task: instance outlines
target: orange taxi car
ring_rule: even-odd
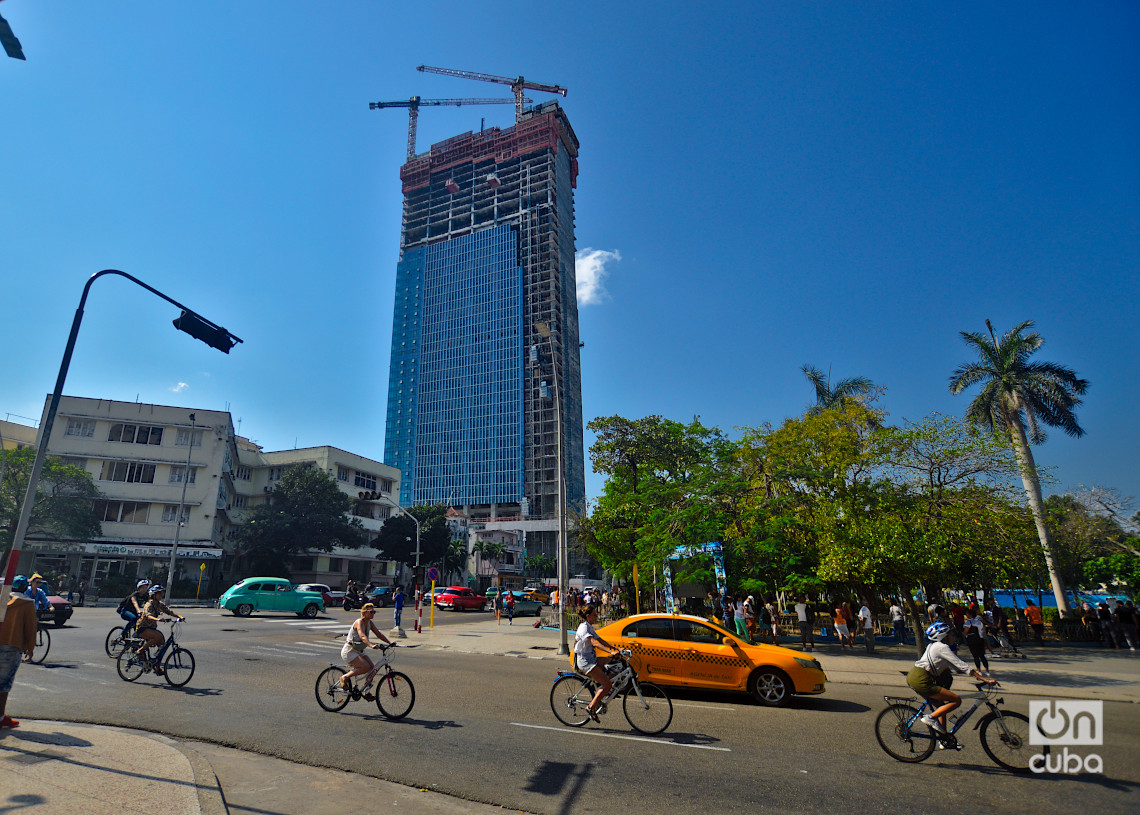
[[[613,644],[631,650],[641,679],[661,685],[716,690],[747,692],[760,704],[775,707],[787,705],[794,694],[817,694],[825,692],[826,676],[818,660],[797,651],[773,645],[751,644],[700,617],[657,613],[630,616],[597,629],[598,636]]]

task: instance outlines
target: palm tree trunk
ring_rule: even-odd
[[[1015,408],[1011,413],[1009,424],[1012,444],[1017,455],[1024,487],[1037,530],[1045,561],[1060,617],[1069,618],[1071,614],[1064,585],[1054,563],[1052,541],[1046,521],[1040,485],[1034,460],[1020,415]]]

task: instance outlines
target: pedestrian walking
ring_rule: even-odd
[[[711,605],[714,618],[718,620],[722,619],[723,615],[723,611],[719,594],[715,594],[711,591],[706,595]]]
[[[513,616],[515,605],[515,599],[513,591],[508,591],[505,596],[504,603],[508,618],[508,624],[513,626]]]
[[[87,580],[80,580],[78,587],[78,606],[84,606],[87,587]]]
[[[74,588],[76,584],[76,579],[73,574],[70,581],[68,585],[67,594],[67,600],[69,604],[74,604]]]
[[[1125,636],[1129,640],[1130,646],[1135,646],[1140,640],[1140,615],[1130,599],[1123,605],[1131,621],[1130,627],[1125,628]]]
[[[844,604],[839,602],[833,612],[833,623],[841,649],[854,646],[854,641],[849,627]]]
[[[874,619],[867,600],[865,598],[859,611],[859,618],[862,623],[864,634],[866,650],[870,654],[876,654],[875,642]]]
[[[779,610],[774,600],[769,599],[765,604],[765,609],[769,615],[773,645],[778,644],[779,630]]]
[[[1027,598],[1026,603],[1026,607],[1024,611],[1025,617],[1033,632],[1034,641],[1039,645],[1044,645],[1043,640],[1044,622],[1042,613],[1040,608]]]
[[[906,634],[905,615],[898,598],[894,598],[893,602],[889,609],[889,614],[895,638],[897,644],[901,645],[905,644],[906,638]]]
[[[497,625],[501,625],[501,620],[504,607],[503,603],[504,597],[504,591],[502,586],[499,586],[493,600],[493,606]]]
[[[974,606],[972,615],[965,620],[964,625],[967,645],[975,663],[976,668],[988,675],[989,665],[986,655],[986,641],[985,622],[978,609]]]
[[[405,596],[401,586],[397,585],[393,597],[394,619],[394,626],[397,630],[401,628],[402,613],[405,601]]]
[[[814,631],[815,613],[808,601],[806,594],[801,594],[799,600],[795,605],[795,610],[800,631],[802,648],[806,651],[814,651]]]
[[[755,600],[752,595],[748,595],[744,602],[745,624],[748,640],[750,643],[755,641],[756,627],[756,619]]]
[[[20,723],[7,714],[6,707],[9,693],[13,686],[15,676],[23,658],[30,660],[33,653],[37,629],[35,602],[24,595],[28,584],[26,576],[18,575],[13,581],[3,620],[0,624],[0,730],[17,727]]]
[[[764,597],[758,598],[756,609],[758,634],[758,639],[762,642],[771,635],[771,613]],[[776,644],[774,638],[771,644]]]
[[[721,602],[722,614],[721,618],[725,630],[731,632],[735,630],[735,625],[733,621],[734,614],[732,600],[725,591],[721,596]]]
[[[743,595],[737,594],[734,599],[733,610],[735,633],[742,638],[747,639],[748,635],[745,618],[744,599]]]
[[[1102,602],[1098,604],[1097,615],[1103,638],[1106,646],[1113,649],[1121,647],[1117,634],[1115,622],[1112,612],[1109,609],[1107,603]]]

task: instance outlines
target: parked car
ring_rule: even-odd
[[[241,580],[222,594],[218,601],[218,607],[231,611],[237,617],[247,617],[255,611],[270,611],[291,612],[304,617],[313,618],[325,608],[322,593],[318,591],[302,591],[283,578],[271,577],[252,577]]]
[[[338,607],[342,605],[345,592],[332,590],[327,584],[311,583],[297,585],[297,591],[316,591],[321,593],[324,603],[324,608]]]
[[[545,586],[534,586],[525,588],[523,593],[530,598],[538,601],[543,604],[549,603],[550,595]]]
[[[435,606],[441,610],[449,609],[455,611],[463,611],[472,610],[483,611],[486,607],[488,598],[464,587],[453,586],[436,592],[434,599]]]
[[[514,616],[540,616],[543,605],[541,601],[529,596],[523,591],[514,591],[509,593],[515,598]]]
[[[54,623],[56,627],[63,627],[73,614],[73,609],[66,599],[54,593],[53,588],[45,581],[40,587],[45,593],[52,608],[48,610],[37,610],[37,619],[41,622]]]
[[[598,636],[615,645],[630,649],[642,678],[660,685],[751,693],[758,703],[767,706],[786,706],[794,694],[817,694],[824,693],[827,679],[819,661],[796,650],[765,644],[750,644],[700,616],[657,614],[633,615],[597,629]]]

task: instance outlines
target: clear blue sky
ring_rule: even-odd
[[[945,3],[430,3],[335,2],[55,3],[6,0],[0,8],[23,43],[28,62],[0,58],[3,182],[0,198],[0,416],[40,416],[85,279],[107,266],[130,272],[229,328],[246,341],[227,357],[172,329],[173,308],[122,279],[106,278],[94,287],[66,389],[69,394],[231,410],[246,434],[270,449],[330,444],[382,459],[394,272],[397,258],[407,117],[402,110],[368,111],[369,100],[509,95],[506,87],[419,74],[420,63],[529,78],[570,88],[564,104],[582,144],[577,205],[577,248],[593,250],[597,286],[581,307],[585,417],[655,414],[732,428],[778,422],[805,409],[812,392],[799,370],[804,362],[885,385],[893,420],[964,411],[967,399],[948,394],[948,375],[968,354],[957,333],[1034,319],[1048,342],[1039,357],[1069,365],[1092,383],[1079,416],[1087,437],[1073,441],[1056,432],[1036,453],[1062,489],[1097,483],[1139,496],[1137,307],[1140,201],[1140,8],[1135,2]],[[481,125],[510,125],[511,106],[423,110],[419,147]]]

